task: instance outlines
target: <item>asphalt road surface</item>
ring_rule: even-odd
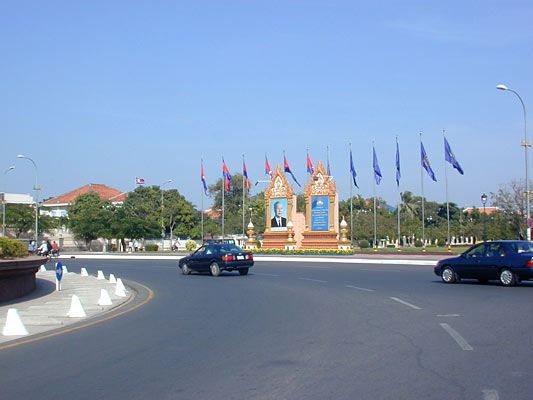
[[[76,331],[0,350],[1,372],[0,399],[350,399],[529,399],[533,397],[533,313],[531,309],[533,283],[524,283],[517,287],[505,288],[495,283],[479,284],[474,281],[445,286],[433,273],[431,266],[342,264],[324,263],[257,262],[247,277],[225,272],[219,277],[197,274],[182,276],[175,261],[107,261],[67,260],[68,269],[78,272],[82,266],[94,275],[98,269],[147,286],[155,292],[152,301],[136,310]]]

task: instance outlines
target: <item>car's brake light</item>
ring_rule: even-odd
[[[247,259],[252,260],[253,260],[253,256],[254,255],[250,254],[248,256],[247,254]]]
[[[234,256],[230,254],[231,255],[226,255],[222,256],[222,260],[225,261],[230,261],[234,260]]]
[[[527,260],[526,267],[533,267],[533,258],[531,259],[528,261]]]

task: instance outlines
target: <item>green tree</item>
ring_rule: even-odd
[[[224,234],[237,234],[242,233],[243,228],[242,209],[243,191],[242,178],[242,174],[236,174],[232,176],[232,180],[230,186],[230,192],[224,192]],[[216,210],[222,210],[222,194],[223,180],[221,177],[216,183],[208,187],[208,192],[210,197],[213,197],[214,201],[212,207]],[[248,211],[248,206],[250,202],[250,194],[245,190],[245,216]],[[220,223],[220,229],[218,234],[221,234],[221,220]],[[245,219],[245,225],[247,225],[246,218]]]
[[[34,230],[35,222],[35,210],[33,206],[22,204],[10,204],[6,206],[6,225],[14,231],[17,238],[20,238],[22,234],[30,231]]]
[[[90,250],[92,241],[100,237],[109,237],[111,214],[112,209],[110,200],[102,200],[95,192],[90,192],[78,196],[74,202],[68,207],[69,223],[69,227],[76,236],[83,239]]]
[[[510,234],[513,238],[526,237],[526,213],[526,208],[525,185],[524,181],[517,181],[515,180],[508,184],[501,185],[497,192],[491,192],[489,197],[491,205],[498,207],[500,210],[501,216],[506,223],[506,229],[510,229]],[[531,201],[533,196],[529,196]],[[530,187],[533,187],[530,182]],[[530,209],[532,208],[530,203]]]
[[[34,231],[35,223],[35,210],[34,206],[22,204],[10,204],[6,206],[6,226],[15,231],[16,238],[20,238],[23,233]],[[50,232],[51,230],[60,226],[59,221],[47,215],[39,215],[38,227],[39,229],[39,235]]]

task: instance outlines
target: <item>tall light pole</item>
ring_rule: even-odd
[[[40,187],[38,185],[38,169],[36,164],[33,159],[30,158],[20,154],[16,156],[21,159],[26,159],[30,161],[31,161],[34,166],[35,170],[35,184],[33,188],[35,191],[36,196],[35,207],[35,245],[37,249],[38,243],[38,202],[39,204],[38,197],[38,190],[40,190]]]
[[[486,220],[486,208],[487,196],[484,192],[481,197],[481,199],[483,206],[483,211],[484,217],[483,215],[484,233],[484,242],[488,241],[487,240]]]
[[[500,90],[509,91],[513,93],[517,96],[521,103],[523,109],[524,121],[524,138],[521,146],[524,146],[525,154],[525,184],[526,206],[527,218],[526,225],[527,227],[526,232],[527,240],[530,241],[531,239],[530,216],[530,197],[528,177],[528,149],[531,145],[527,138],[527,118],[526,109],[523,101],[519,94],[515,91],[506,87],[505,85],[500,84],[495,87]]]
[[[163,194],[163,189],[162,191],[163,186],[167,184],[172,182],[172,180],[170,179],[160,185],[161,195],[161,221],[162,233],[161,232],[162,239],[162,250],[164,250],[164,238],[165,234],[163,218],[164,201]]]
[[[2,232],[2,236],[5,237],[6,237],[6,210],[5,187],[4,190],[2,201],[3,215]],[[5,170],[4,175],[4,180],[5,182],[5,177],[8,172],[16,168],[14,167],[16,166],[11,166]]]

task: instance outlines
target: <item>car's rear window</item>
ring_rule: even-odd
[[[220,251],[221,253],[238,252],[242,252],[242,249],[237,246],[233,244],[224,244],[220,246]]]
[[[515,253],[532,252],[533,252],[533,243],[524,241],[525,242],[519,242],[511,243],[510,246]]]

